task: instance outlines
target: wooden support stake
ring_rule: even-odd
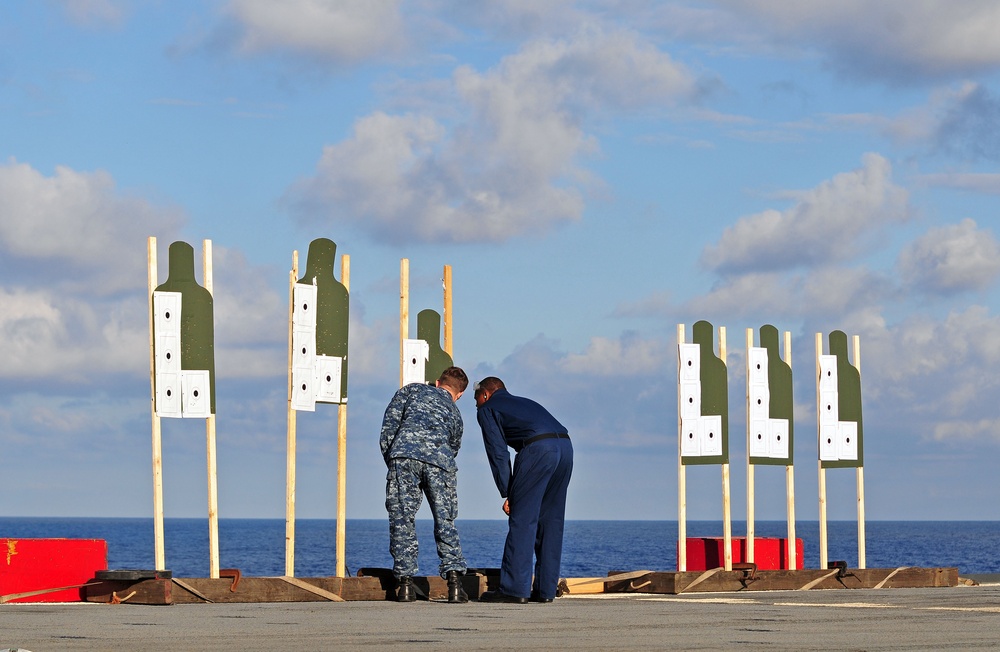
[[[728,571],[732,570],[732,536],[731,513],[730,474],[730,464],[725,462],[722,466],[723,506],[723,528],[724,550],[724,569]]]
[[[157,239],[151,236],[147,242],[148,274],[148,313],[150,321],[149,337],[152,429],[152,460],[154,516],[154,562],[157,570],[165,570],[164,521],[163,496],[161,423],[156,411],[155,353],[154,336],[153,293],[158,285],[157,275]]]
[[[680,408],[681,402],[681,392],[680,385],[678,381],[678,449],[677,453],[678,469],[678,571],[685,572],[686,568],[686,468],[682,460],[682,446],[683,432],[681,426]],[[677,341],[678,345],[685,343],[685,324],[677,324]],[[680,362],[678,362],[678,370],[680,367]],[[680,350],[678,346],[678,357]]]
[[[788,553],[787,568],[795,571],[797,562],[797,552],[795,518],[794,477],[794,466],[789,463],[786,467],[786,496],[787,528],[788,545],[786,549]],[[791,335],[790,331],[784,331],[784,361],[791,369],[792,363]]]
[[[337,503],[336,548],[336,576],[342,578],[346,576],[346,468],[347,440],[347,398],[345,395],[338,407],[338,432]],[[341,282],[349,294],[350,286],[350,259],[348,255],[341,255]]]
[[[826,569],[828,561],[827,518],[826,471],[820,459],[818,465],[819,501],[819,539],[820,569]],[[820,374],[820,357],[823,351],[822,333],[816,333],[815,338],[816,384],[817,430],[818,434],[820,429],[819,419],[821,418],[819,380]]]
[[[750,458],[752,430],[750,416],[751,411],[750,380],[750,351],[754,345],[754,334],[752,328],[746,328],[746,371],[747,375],[746,396],[746,450],[747,472],[747,492],[746,557],[744,561],[752,563],[755,559],[755,468]]]
[[[726,571],[732,571],[732,545],[731,503],[730,480],[730,466],[728,462],[722,465],[723,505],[723,527],[724,549],[724,567]],[[727,359],[726,334],[726,327],[719,326],[719,356],[724,365]],[[728,369],[726,375],[726,384],[728,393]]]
[[[207,470],[208,478],[208,509],[210,560],[210,578],[219,579],[219,569],[218,510],[217,464],[216,451],[216,415],[211,412],[206,421]],[[203,268],[204,286],[210,295],[214,296],[213,287],[212,246],[211,240],[205,239],[203,243]]]
[[[443,349],[448,355],[453,357],[453,324],[452,301],[452,269],[450,265],[445,265],[443,272],[443,308],[444,322]]]
[[[294,576],[295,554],[295,513],[296,491],[296,445],[297,412],[292,406],[293,391],[292,387],[293,347],[293,336],[294,288],[298,278],[298,251],[293,249],[292,260],[292,267],[289,273],[288,341],[288,375],[286,454],[286,526],[285,549],[285,576]]]
[[[409,316],[409,259],[403,258],[400,263],[400,341],[399,345],[400,357],[400,365],[399,386],[403,387],[404,375],[405,341],[409,336],[408,320]]]
[[[856,470],[858,533],[858,569],[866,569],[865,513],[864,494],[864,473],[863,466],[858,466]],[[860,378],[861,366],[860,341],[859,336],[855,335],[852,340],[853,348],[854,366],[858,370]]]

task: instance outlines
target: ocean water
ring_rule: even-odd
[[[866,523],[866,567],[871,568],[893,568],[901,566],[957,567],[962,574],[1000,573],[1000,522],[972,521],[871,521]],[[676,569],[677,521],[567,521],[561,574],[566,577],[599,577],[612,570],[650,570],[671,571]],[[154,568],[154,535],[152,518],[18,518],[0,517],[0,538],[101,538],[108,542],[108,568]],[[220,567],[240,569],[245,576],[272,576],[284,574],[284,519],[221,519],[219,525]],[[207,577],[209,572],[208,529],[207,519],[165,519],[164,530],[166,566],[178,577]],[[300,520],[296,522],[296,576],[327,576],[335,574],[335,520]],[[386,521],[349,519],[346,524],[346,566],[351,576],[361,567],[391,568],[392,561],[388,551],[388,525]],[[458,520],[464,553],[471,567],[499,567],[506,531],[505,520]],[[828,523],[828,559],[847,561],[850,567],[857,564],[857,523],[837,521]],[[421,575],[436,575],[438,568],[431,520],[418,520],[419,560]],[[819,568],[819,522],[797,521],[795,535],[803,540],[806,568]],[[687,537],[722,536],[722,522],[688,521]],[[758,537],[785,537],[787,525],[782,521],[760,521],[755,524]],[[733,536],[745,535],[745,524],[733,523]]]

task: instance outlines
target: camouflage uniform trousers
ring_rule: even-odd
[[[394,560],[394,574],[397,578],[416,575],[418,571],[418,542],[415,529],[415,518],[425,493],[433,515],[435,540],[440,561],[439,572],[443,578],[448,571],[456,570],[465,573],[467,565],[462,553],[458,532],[454,523],[458,510],[456,474],[424,462],[407,458],[392,458],[387,472],[386,507],[389,516],[390,536],[390,552]]]

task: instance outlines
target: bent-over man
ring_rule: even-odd
[[[551,602],[556,595],[560,572],[566,498],[573,465],[573,448],[566,428],[536,401],[510,394],[498,377],[487,377],[476,385],[477,418],[496,485],[505,501],[503,508],[509,517],[509,529],[505,544],[501,567],[499,591],[488,591],[479,598],[483,601],[523,603],[530,601]],[[512,470],[508,448],[513,448],[517,453]],[[532,555],[535,559],[533,584],[532,579]]]
[[[390,530],[390,551],[394,561],[393,571],[399,585],[397,601],[411,602],[416,599],[412,578],[418,571],[418,542],[415,530],[415,517],[425,494],[433,515],[435,540],[440,563],[439,572],[448,582],[448,602],[468,602],[468,597],[461,585],[461,577],[467,569],[455,523],[458,511],[456,457],[461,446],[463,423],[460,411],[455,404],[468,385],[468,379],[462,368],[448,367],[434,384],[411,383],[396,391],[385,412],[381,430],[380,447],[387,466],[386,501]]]

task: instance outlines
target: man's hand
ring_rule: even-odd
[[[505,501],[502,507],[503,510],[505,514],[509,516],[510,512],[509,499],[505,499]]]

